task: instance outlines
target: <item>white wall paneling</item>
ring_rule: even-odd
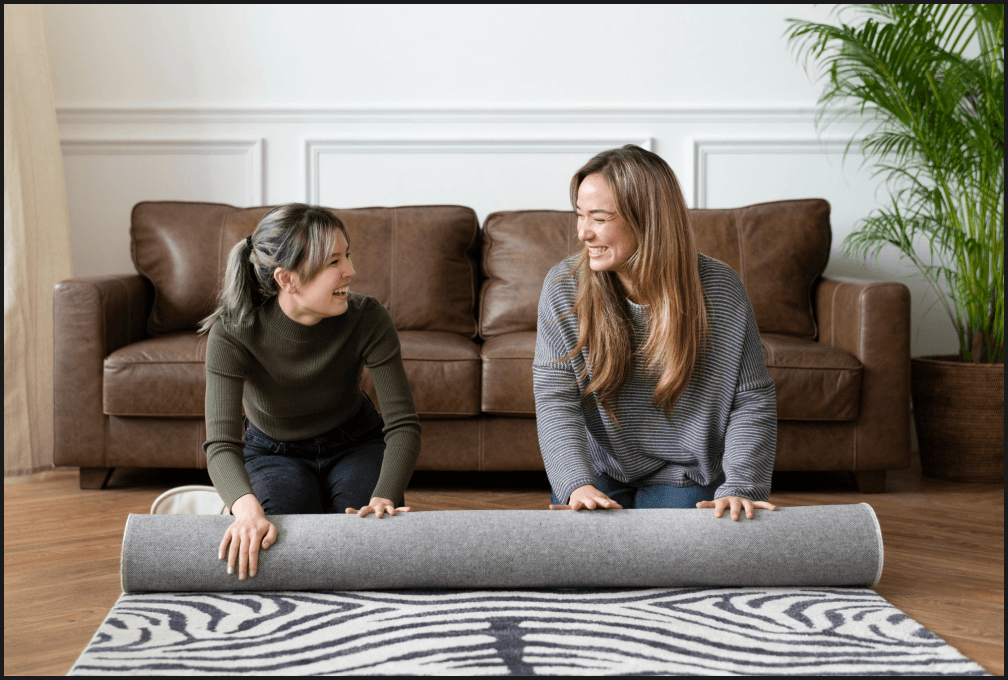
[[[569,209],[566,192],[557,190],[569,183],[573,171],[598,152],[630,143],[652,150],[653,140],[649,137],[624,135],[599,138],[486,138],[340,139],[308,140],[305,145],[307,202],[336,206],[388,205],[393,197],[396,204],[458,204],[472,207],[481,221],[492,211],[536,208]]]
[[[765,160],[770,156],[804,155],[823,156],[830,154],[842,154],[847,147],[849,140],[845,138],[823,139],[809,136],[800,138],[742,138],[698,139],[691,140],[690,146],[694,185],[693,206],[699,208],[713,207],[708,203],[708,170],[711,158],[715,156],[749,155],[760,156]],[[861,161],[856,142],[850,146],[856,161]]]
[[[219,137],[239,134],[265,138],[270,154],[264,165],[272,202],[325,199],[329,180],[321,176],[318,169],[336,159],[354,156],[353,162],[418,162],[417,154],[430,156],[447,183],[472,180],[472,169],[490,170],[494,162],[506,164],[523,154],[529,162],[511,168],[506,204],[534,205],[535,194],[522,199],[521,171],[540,173],[548,185],[535,184],[537,192],[552,184],[556,192],[549,201],[536,200],[540,206],[567,207],[566,187],[574,170],[595,151],[629,142],[641,144],[663,155],[680,177],[688,197],[692,195],[692,162],[670,154],[688,134],[718,135],[728,131],[773,131],[811,126],[815,107],[756,105],[713,106],[479,106],[435,107],[424,106],[256,107],[60,107],[57,112],[63,136],[145,136],[170,134]],[[380,188],[372,184],[343,184],[337,198],[340,204],[378,203],[386,205],[413,201],[393,187],[384,187],[378,201],[372,194]]]
[[[134,272],[129,246],[130,213],[135,203],[146,200],[184,200],[222,202],[237,205],[259,205],[265,200],[264,139],[142,138],[74,138],[61,140],[71,233],[71,244],[75,275],[81,276]]]
[[[261,138],[233,140],[225,139],[123,139],[61,139],[61,150],[64,157],[73,156],[166,156],[174,158],[216,156],[228,156],[237,158],[245,166],[242,175],[244,182],[242,203],[257,204],[265,200],[266,180],[264,162],[265,140]]]

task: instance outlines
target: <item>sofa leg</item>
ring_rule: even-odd
[[[858,489],[861,493],[880,493],[884,491],[886,471],[860,471],[851,473],[854,481]]]
[[[114,470],[112,467],[107,468],[103,467],[80,467],[79,489],[102,489],[108,482]]]

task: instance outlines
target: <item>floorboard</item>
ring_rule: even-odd
[[[120,594],[119,561],[123,530],[128,513],[148,513],[152,501],[165,490],[178,485],[210,483],[205,472],[176,470],[117,470],[104,490],[79,490],[76,469],[62,469],[4,480],[4,675],[66,674]],[[876,512],[884,536],[885,566],[877,592],[995,675],[1004,674],[1004,486],[943,482],[921,477],[918,465],[906,472],[888,473],[885,494],[860,494],[846,473],[775,473],[771,501],[781,506],[868,502]],[[416,472],[405,500],[414,510],[543,509],[549,504],[549,488],[544,473],[444,473]]]

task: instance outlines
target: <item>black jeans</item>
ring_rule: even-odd
[[[368,504],[379,476],[384,456],[383,421],[366,395],[361,407],[346,423],[316,437],[297,441],[274,440],[249,422],[244,437],[245,466],[255,494],[267,515],[341,513],[349,507],[357,509]],[[390,499],[399,506],[403,499]]]

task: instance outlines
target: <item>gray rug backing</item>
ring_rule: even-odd
[[[353,515],[296,515],[271,517],[279,531],[279,542],[260,555],[258,576],[241,581],[226,574],[224,563],[218,560],[218,545],[232,517],[199,515],[130,515],[125,529],[121,565],[123,592],[321,591],[426,588],[601,588],[841,586],[873,586],[880,579],[883,561],[881,533],[873,510],[866,504],[782,508],[776,511],[758,510],[754,519],[714,518],[712,510],[516,511],[451,511],[406,513],[380,519]]]

